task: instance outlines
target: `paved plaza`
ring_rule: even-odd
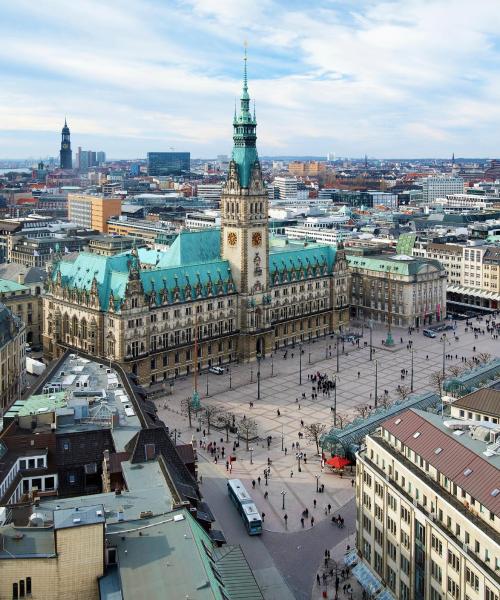
[[[359,345],[345,342],[343,354],[340,346],[338,373],[335,340],[329,336],[304,345],[301,359],[298,346],[288,348],[286,360],[282,349],[261,361],[260,396],[258,401],[257,363],[234,365],[224,375],[204,374],[197,379],[202,406],[213,405],[240,418],[251,417],[258,423],[258,439],[251,443],[252,452],[246,451],[245,442],[241,440],[230,473],[226,466],[226,457],[232,453],[234,437],[231,433],[227,444],[225,432],[214,429],[204,439],[226,449],[215,465],[213,457],[203,449],[199,450],[201,460],[210,462],[220,478],[240,478],[251,493],[260,512],[265,514],[263,540],[267,532],[299,535],[327,520],[322,528],[322,540],[337,539],[338,535],[352,539],[355,528],[355,512],[349,508],[344,530],[333,532],[338,529],[331,521],[332,515],[343,514],[347,505],[353,506],[354,489],[348,467],[343,477],[322,466],[314,443],[297,435],[304,430],[300,423],[321,422],[329,428],[333,426],[333,391],[330,396],[319,393],[317,399],[311,399],[312,385],[307,376],[318,372],[337,377],[337,414],[348,421],[359,415],[361,407],[374,406],[376,369],[378,396],[387,390],[392,401],[398,399],[397,389],[399,385],[411,386],[411,353],[408,349],[408,341],[412,339],[414,374],[413,381],[415,393],[433,390],[429,375],[442,369],[443,345],[439,337],[429,338],[416,331],[410,336],[407,330],[393,329],[395,347],[387,348],[382,344],[388,331],[383,327],[373,329],[373,358],[370,362],[369,331],[366,327]],[[157,401],[160,417],[184,441],[201,441],[206,424],[193,420],[193,429],[188,427],[187,418],[181,414],[181,401],[192,394],[193,379],[178,379],[171,394]],[[465,334],[465,321],[460,321],[455,332],[448,331],[445,344],[446,366],[462,364],[462,357],[470,358],[480,352],[499,355],[500,343],[487,334],[476,339],[471,330]],[[306,453],[307,461],[301,461],[301,472],[292,445],[300,441],[300,451]],[[264,470],[268,465],[268,458],[271,462],[269,484],[265,485]],[[324,550],[334,545],[326,542],[318,550],[318,565]],[[310,516],[301,523],[302,512],[307,508]],[[408,375],[402,381],[401,370],[408,370]],[[322,483],[325,487],[324,494],[316,491]],[[312,585],[316,573],[308,573]],[[336,544],[336,555],[342,546],[341,541]],[[266,443],[267,436],[272,436],[270,447]],[[302,362],[302,385],[299,383]],[[211,506],[216,514],[218,506]]]

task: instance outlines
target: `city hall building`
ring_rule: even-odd
[[[268,225],[268,197],[256,148],[256,118],[250,111],[245,58],[244,81],[239,114],[234,117],[234,146],[227,180],[221,193],[221,227],[191,232],[183,230],[165,253],[137,247],[111,257],[81,252],[74,260],[57,256],[51,268],[44,303],[44,351],[47,358],[58,356],[67,346],[120,363],[127,371],[136,373],[142,383],[153,383],[188,374],[193,370],[234,361],[252,361],[259,355],[263,357],[281,347],[326,335],[348,322],[348,266],[343,249],[315,243],[296,242],[270,236]]]

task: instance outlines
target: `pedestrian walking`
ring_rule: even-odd
[[[265,519],[265,512],[262,512],[261,515],[262,519],[262,523],[264,523]]]
[[[313,504],[315,509],[316,507],[317,501],[315,500],[317,499],[313,499]]]
[[[304,517],[301,517],[300,520],[302,528],[304,528]]]
[[[329,514],[330,514],[332,506],[331,508],[331,504],[329,504],[327,505],[328,513]]]
[[[311,516],[310,523],[311,521],[311,526],[314,526],[314,516]]]
[[[261,478],[259,475],[257,479],[259,486],[261,485]]]
[[[283,516],[285,522],[285,526],[287,526],[288,516],[285,512],[284,518]]]
[[[268,491],[265,491],[264,495],[264,499],[267,499],[268,497]]]
[[[252,480],[252,488],[255,489],[255,487],[256,481],[254,480]]]
[[[291,470],[290,474],[290,478],[293,478],[293,470]]]

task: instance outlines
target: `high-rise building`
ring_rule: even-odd
[[[450,194],[464,193],[464,183],[463,179],[456,177],[429,177],[422,180],[423,198],[424,203],[432,203],[437,198],[443,198]]]
[[[83,227],[97,230],[104,233],[108,233],[108,227],[107,220],[113,216],[117,216],[121,214],[121,199],[96,195],[74,194],[68,194],[68,216],[69,220]]]
[[[103,151],[100,151],[96,152],[96,161],[97,165],[100,165],[106,162],[106,153]]]
[[[61,137],[60,160],[60,169],[72,169],[72,156],[70,136],[70,131],[65,118],[64,128],[62,128]]]
[[[148,175],[153,176],[159,176],[180,175],[189,173],[190,169],[190,152],[149,152],[147,155],[147,159]]]
[[[294,177],[276,177],[274,180],[274,185],[278,190],[278,196],[280,200],[291,199],[297,199],[297,179]]]

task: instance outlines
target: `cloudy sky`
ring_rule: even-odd
[[[256,101],[260,155],[326,154],[385,157],[472,156],[492,157],[500,155],[500,0],[413,0],[397,1],[367,0],[116,0],[17,0],[10,2],[0,0],[0,158],[57,155],[60,129],[67,114],[74,146],[106,151],[109,157],[138,158],[153,150],[190,150],[193,157],[208,157],[230,152],[232,115],[241,84],[243,41],[248,40],[250,93]]]

